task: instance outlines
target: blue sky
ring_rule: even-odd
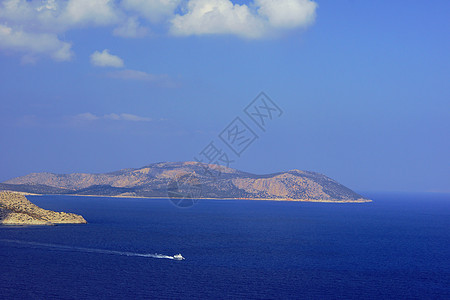
[[[34,172],[105,172],[132,167],[140,167],[154,162],[192,160],[210,141],[216,141],[236,161],[230,166],[259,174],[294,169],[312,170],[323,173],[354,189],[361,191],[421,191],[450,192],[449,130],[450,68],[450,3],[446,1],[321,1],[285,0],[231,1],[226,0],[154,1],[127,0],[119,1],[9,1],[0,1],[0,181]],[[243,110],[262,91],[266,92],[285,112],[269,124],[266,132],[255,130],[259,137],[240,157],[233,156],[217,136],[237,115],[254,126],[245,116]]]

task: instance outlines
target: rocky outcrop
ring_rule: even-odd
[[[35,205],[28,200],[27,200],[25,196],[18,193],[10,192],[0,192],[0,224],[7,225],[43,225],[66,224],[80,224],[87,223],[85,219],[81,216],[73,213],[57,212],[43,209]]]
[[[257,175],[221,166],[196,162],[167,162],[152,164],[141,168],[133,169],[125,169],[109,173],[97,174],[76,173],[72,174],[35,173],[21,177],[17,177],[0,184],[0,189],[20,191],[41,194],[67,194],[86,195],[152,197],[168,197],[188,195],[197,198],[268,199],[279,200],[313,201],[332,202],[366,202],[371,201],[323,174],[314,172],[297,170],[263,175]]]

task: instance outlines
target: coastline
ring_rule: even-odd
[[[339,203],[343,204],[348,203],[369,203],[374,201],[370,199],[363,199],[363,198],[355,200],[341,200],[319,199],[302,199],[280,198],[210,198],[206,197],[204,198],[195,198],[201,200],[240,200],[263,201],[273,201],[296,202],[304,202],[327,203]],[[118,195],[113,196],[109,195],[90,195],[68,194],[37,194],[33,193],[19,192],[23,195],[42,196],[52,196],[56,195],[65,196],[88,197],[101,197],[122,198],[145,199],[165,199],[169,200],[178,198],[162,197],[146,197],[142,196]]]
[[[28,200],[25,195],[12,192],[1,191],[0,194],[0,224],[5,225],[44,225],[67,224],[84,224],[88,222],[80,215],[72,213],[60,212],[44,209],[36,205]]]

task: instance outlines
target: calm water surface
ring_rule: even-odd
[[[290,299],[307,298],[311,299],[366,298],[450,299],[450,196],[439,194],[372,194],[374,202],[365,204],[333,204],[257,201],[235,201],[203,200],[190,209],[178,209],[167,200],[125,199],[93,197],[45,196],[29,196],[30,200],[43,208],[82,214],[89,221],[88,225],[70,225],[27,227],[0,227],[0,299],[93,299],[98,298],[119,299],[123,298],[172,299],[227,298]],[[168,256],[180,253],[187,259],[183,261],[142,256],[155,253]]]

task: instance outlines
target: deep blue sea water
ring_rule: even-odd
[[[100,197],[30,196],[30,200],[43,208],[82,214],[89,221],[88,225],[70,225],[26,227],[0,227],[0,299],[130,299],[135,298],[158,299],[255,299],[402,299],[450,299],[450,196],[439,194],[372,194],[373,203],[357,204],[304,203],[296,202],[201,200],[198,204],[188,209],[179,209],[166,200],[104,198]],[[150,253],[169,255],[180,253],[187,259],[182,261],[137,256]],[[128,252],[127,256],[117,252]]]

